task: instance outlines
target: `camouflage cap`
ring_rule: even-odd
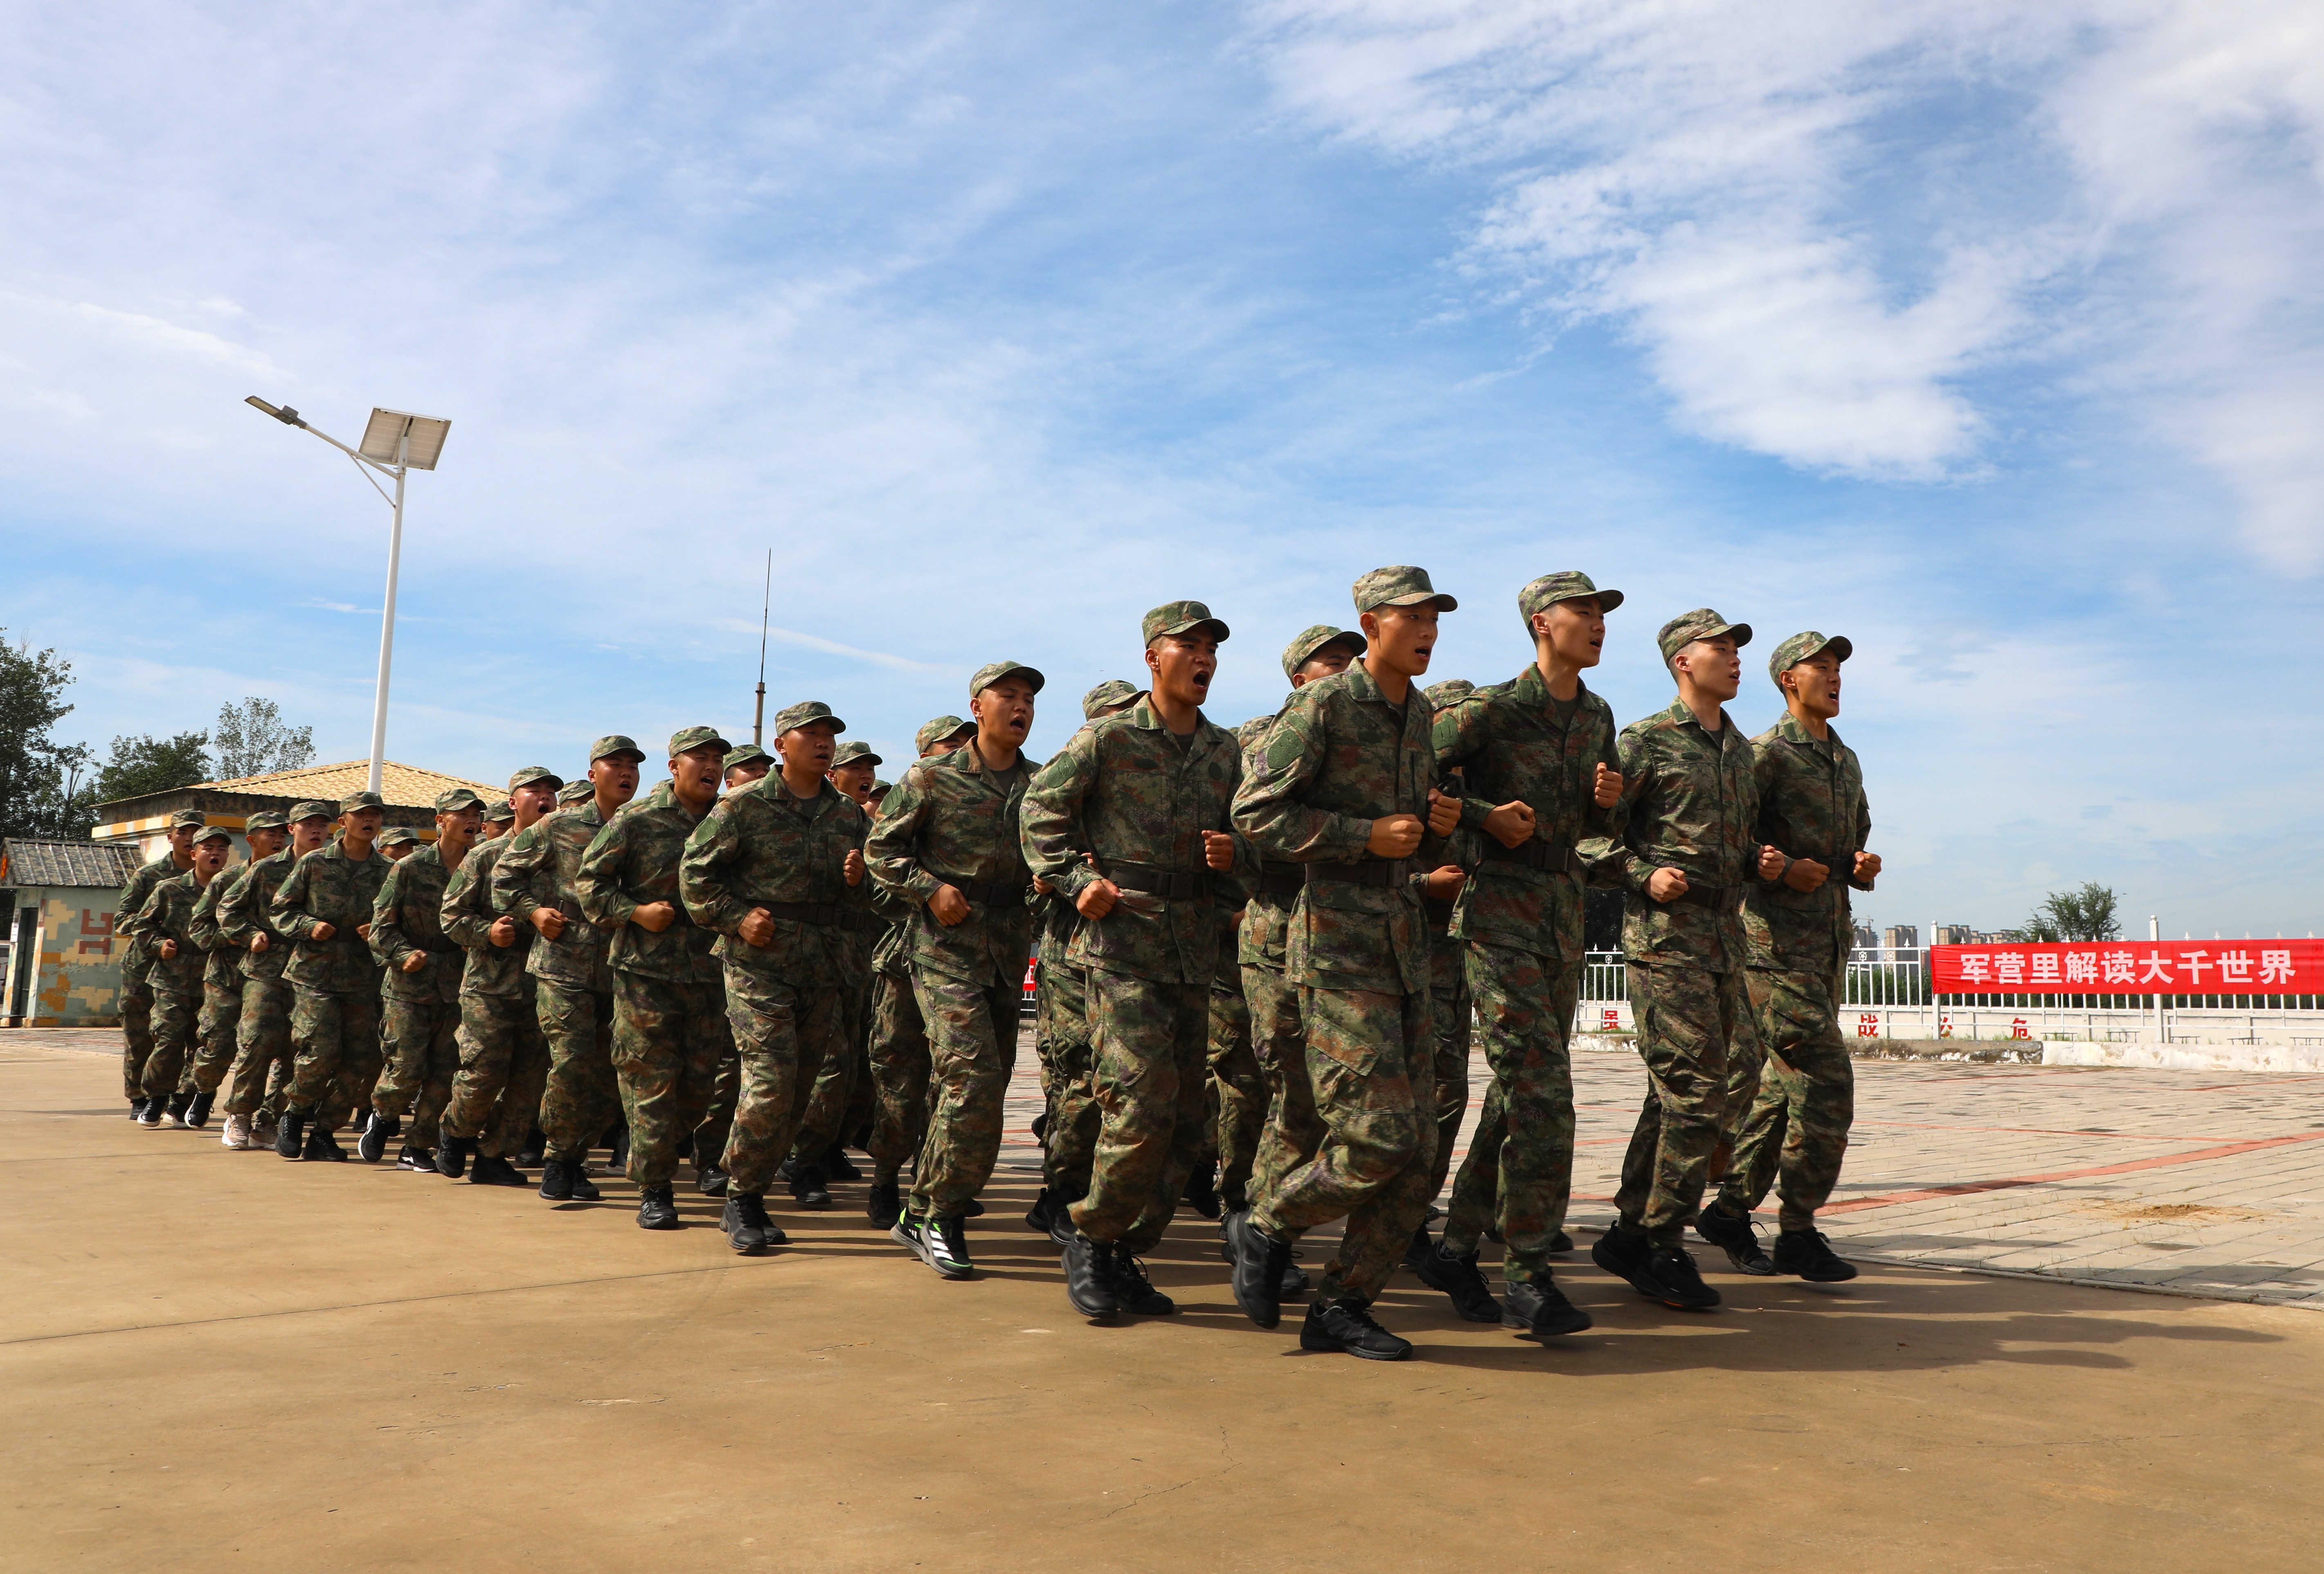
[[[832,769],[858,764],[875,767],[883,762],[882,758],[873,751],[869,744],[862,741],[852,741],[836,749],[831,762]]]
[[[376,845],[384,846],[399,845],[409,842],[416,842],[419,839],[415,832],[409,827],[397,826],[388,828],[376,839]]]
[[[969,684],[969,695],[973,700],[986,688],[1010,676],[1020,675],[1028,681],[1037,695],[1046,684],[1046,678],[1038,670],[1019,662],[1003,660],[986,664],[973,674]]]
[[[546,781],[554,788],[561,787],[564,784],[562,778],[544,766],[530,766],[516,770],[508,780],[508,790],[512,793],[522,787],[538,782]]]
[[[938,744],[973,730],[973,724],[955,715],[945,714],[934,718],[920,728],[916,734],[916,748],[918,755],[925,757]]]
[[[483,823],[491,824],[513,822],[516,813],[513,804],[506,799],[500,799],[485,806],[482,815]]]
[[[1530,630],[1532,616],[1558,602],[1593,596],[1598,600],[1601,612],[1609,612],[1621,605],[1626,596],[1619,590],[1599,589],[1586,574],[1576,571],[1560,571],[1538,577],[1521,589],[1518,599],[1522,617]]]
[[[438,813],[456,812],[471,807],[481,807],[484,801],[481,796],[467,787],[455,787],[437,795],[433,801],[433,809]]]
[[[835,732],[845,732],[845,723],[833,713],[828,705],[819,701],[802,701],[785,707],[777,714],[775,729],[778,736],[819,721],[830,721]]]
[[[297,803],[289,813],[289,819],[292,824],[311,818],[336,819],[340,812],[337,805],[325,801],[309,800]]]
[[[385,805],[380,795],[365,790],[348,795],[339,801],[338,809],[339,814],[349,814],[366,809],[383,809]]]
[[[1434,592],[1426,570],[1412,566],[1393,566],[1376,569],[1359,577],[1352,588],[1354,605],[1359,613],[1385,605],[1414,605],[1431,601],[1443,612],[1456,610],[1458,602],[1451,595]]]
[[[1843,663],[1852,656],[1852,643],[1843,636],[1826,636],[1812,631],[1794,634],[1779,644],[1771,656],[1768,668],[1771,680],[1781,689],[1780,674],[1801,662],[1805,661],[1828,649]]]
[[[1316,624],[1303,630],[1284,649],[1282,662],[1286,677],[1289,678],[1326,647],[1334,643],[1350,644],[1354,655],[1361,656],[1368,648],[1368,640],[1360,631],[1343,630],[1331,625]]]
[[[244,827],[244,832],[288,829],[289,817],[283,811],[262,811],[248,817]]]
[[[1753,633],[1748,624],[1729,623],[1711,608],[1697,608],[1668,621],[1658,631],[1657,641],[1666,667],[1679,649],[1690,643],[1723,635],[1731,637],[1738,649],[1749,642]]]
[[[723,762],[724,769],[731,770],[738,767],[761,761],[771,761],[771,757],[757,743],[747,743],[733,747],[724,755]]]
[[[595,791],[594,785],[583,778],[565,785],[558,792],[556,801],[561,805],[568,805],[593,797]]]
[[[1476,692],[1476,686],[1468,679],[1445,679],[1421,691],[1435,708],[1442,709],[1462,698]]]
[[[1191,599],[1167,603],[1148,612],[1142,620],[1143,640],[1149,647],[1157,638],[1187,632],[1206,624],[1214,630],[1213,640],[1222,642],[1230,637],[1229,626],[1213,616],[1204,603]]]
[[[1123,679],[1110,679],[1098,684],[1084,695],[1081,704],[1084,720],[1092,720],[1135,699],[1141,691]]]
[[[601,737],[592,744],[588,756],[589,760],[593,765],[598,759],[627,754],[641,763],[646,757],[632,739],[625,735],[613,734]]]
[[[206,824],[207,817],[203,811],[190,808],[176,811],[171,815],[169,824],[171,830],[188,826],[199,828]]]
[[[194,840],[196,844],[211,840],[224,841],[231,843],[233,833],[231,828],[224,825],[210,825],[197,831]]]
[[[723,753],[732,749],[731,743],[715,728],[704,724],[682,729],[670,736],[668,753],[673,758],[693,749],[715,744]]]
[[[875,779],[867,791],[867,796],[877,799],[892,790],[894,784],[881,779]]]

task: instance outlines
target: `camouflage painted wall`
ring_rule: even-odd
[[[26,999],[26,1026],[107,1026],[118,1025],[119,970],[113,910],[117,893],[104,888],[17,888],[14,912],[9,915],[12,934],[20,934],[21,909],[37,907],[39,916],[34,958],[13,959],[12,972],[29,960],[38,967]],[[15,979],[12,977],[5,1007],[14,1012]]]

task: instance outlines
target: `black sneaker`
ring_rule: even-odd
[[[1501,1320],[1504,1326],[1523,1330],[1523,1337],[1546,1337],[1583,1331],[1593,1325],[1590,1314],[1572,1305],[1559,1288],[1546,1276],[1537,1280],[1508,1284],[1506,1306]]]
[[[434,1173],[436,1167],[434,1154],[407,1143],[403,1145],[398,1155],[395,1168],[401,1171]]]
[[[506,1156],[484,1155],[476,1158],[470,1174],[470,1183],[524,1187],[532,1183]]]
[[[825,1186],[821,1172],[813,1164],[795,1168],[789,1182],[789,1188],[795,1200],[801,1208],[813,1210],[827,1209],[832,1206],[833,1199]]]
[[[368,1112],[357,1139],[356,1149],[358,1156],[367,1164],[377,1163],[383,1155],[386,1140],[400,1134],[400,1120],[372,1110]]]
[[[853,1183],[863,1179],[862,1174],[847,1157],[842,1146],[835,1142],[823,1157],[820,1166],[826,1182]]]
[[[311,1113],[286,1109],[278,1123],[274,1147],[279,1156],[288,1160],[299,1160],[302,1156],[304,1130]]]
[[[1174,1314],[1177,1309],[1174,1302],[1153,1285],[1142,1264],[1118,1246],[1113,1248],[1111,1263],[1111,1283],[1116,1301],[1122,1310],[1139,1316],[1165,1316]]]
[[[324,1128],[317,1127],[308,1132],[300,1154],[301,1160],[308,1162],[332,1162],[344,1161],[346,1155],[332,1138],[331,1134]]]
[[[561,1201],[572,1200],[574,1173],[577,1167],[568,1161],[548,1157],[543,1164],[538,1194],[544,1200]]]
[[[901,1214],[902,1205],[899,1183],[894,1181],[876,1182],[869,1188],[866,1204],[867,1217],[879,1228],[891,1228]]]
[[[1240,1308],[1259,1328],[1271,1330],[1279,1324],[1284,1271],[1289,1265],[1290,1246],[1269,1238],[1253,1224],[1248,1212],[1232,1216],[1227,1221],[1233,1258],[1231,1279],[1233,1294]]]
[[[727,1192],[731,1182],[728,1174],[715,1164],[701,1167],[697,1174],[697,1190],[703,1196],[724,1197]]]
[[[172,1095],[168,1101],[165,1113],[168,1120],[172,1126],[182,1128],[186,1127],[185,1116],[190,1102],[191,1094],[182,1091]]]
[[[1076,1234],[1068,1239],[1063,1249],[1062,1261],[1069,1302],[1077,1313],[1091,1320],[1111,1320],[1120,1309],[1115,1290],[1114,1245],[1093,1241]]]
[[[1038,1192],[1025,1217],[1026,1225],[1038,1233],[1048,1234],[1051,1225],[1051,1193],[1045,1185]]]
[[[1076,1230],[1070,1212],[1074,1198],[1054,1196],[1049,1206],[1047,1230],[1051,1239],[1062,1247],[1074,1238]]]
[[[469,1159],[475,1155],[478,1139],[445,1136],[440,1140],[435,1161],[436,1172],[446,1178],[459,1180],[466,1172]]]
[[[1215,1220],[1221,1217],[1222,1210],[1216,1185],[1217,1165],[1213,1163],[1196,1166],[1189,1174],[1182,1193],[1182,1201],[1203,1218]]]
[[[609,1145],[608,1172],[612,1174],[625,1174],[630,1161],[632,1147],[628,1128],[624,1124],[616,1129]]]
[[[1604,1231],[1591,1247],[1591,1259],[1600,1269],[1627,1283],[1643,1295],[1659,1299],[1659,1291],[1646,1271],[1650,1248],[1643,1230],[1634,1230],[1618,1221]]]
[[[1431,1237],[1425,1220],[1416,1228],[1404,1255],[1404,1265],[1412,1268],[1425,1280],[1425,1269],[1435,1254],[1435,1244]]]
[[[1729,1212],[1715,1201],[1700,1209],[1695,1224],[1696,1232],[1704,1239],[1723,1251],[1737,1272],[1756,1276],[1767,1276],[1776,1272],[1767,1255],[1759,1245],[1756,1225],[1747,1217]]]
[[[1570,1253],[1574,1249],[1574,1243],[1570,1234],[1561,1229],[1554,1237],[1550,1244],[1545,1250],[1548,1255],[1561,1255]]]
[[[1406,1259],[1423,1283],[1447,1294],[1459,1316],[1465,1321],[1499,1324],[1506,1321],[1502,1305],[1490,1293],[1477,1265],[1476,1252],[1454,1255],[1440,1246],[1431,1245],[1422,1261],[1415,1264],[1408,1253]]]
[[[780,1244],[785,1238],[783,1232],[773,1226],[768,1216],[761,1193],[729,1193],[722,1211],[721,1224],[734,1251],[752,1255],[773,1244]]]
[[[1311,1288],[1311,1282],[1306,1271],[1294,1264],[1286,1263],[1278,1287],[1278,1301],[1290,1299],[1305,1293]]]
[[[974,1268],[967,1249],[962,1219],[956,1216],[940,1220],[931,1220],[922,1232],[926,1250],[925,1260],[941,1276],[951,1280],[965,1279],[973,1275]]]
[[[567,1162],[570,1196],[571,1200],[590,1202],[602,1201],[602,1192],[587,1174],[586,1158]]]
[[[144,1100],[134,1118],[137,1124],[143,1129],[160,1129],[166,1107],[166,1100],[155,1095]]]
[[[1329,1302],[1318,1302],[1311,1304],[1300,1335],[1301,1348],[1317,1351],[1340,1351],[1372,1360],[1400,1360],[1411,1355],[1412,1344],[1380,1327],[1362,1302],[1351,1299]]]
[[[1691,1254],[1677,1247],[1654,1248],[1646,1261],[1646,1271],[1655,1288],[1648,1293],[1664,1303],[1682,1310],[1701,1311],[1713,1309],[1721,1303],[1719,1293],[1703,1283]]]
[[[215,1098],[215,1090],[196,1090],[183,1118],[183,1126],[192,1129],[199,1129],[204,1127],[212,1109]]]
[[[547,1137],[536,1126],[531,1131],[512,1161],[517,1166],[527,1169],[540,1167],[545,1163]]]
[[[133,1122],[142,1122],[142,1118],[148,1101],[143,1096],[138,1096],[129,1100],[129,1116]]]
[[[680,1219],[675,1206],[672,1188],[669,1183],[642,1187],[637,1221],[641,1229],[674,1229],[681,1228]]]
[[[986,1210],[981,1201],[972,1198],[964,1206],[963,1210],[959,1217],[964,1219],[982,1217]]]
[[[1857,1268],[1833,1253],[1824,1234],[1812,1228],[1802,1231],[1780,1230],[1770,1265],[1771,1272],[1798,1276],[1812,1283],[1839,1283],[1855,1278],[1858,1273]]]
[[[928,1260],[928,1249],[922,1223],[908,1210],[901,1212],[889,1232],[891,1239],[908,1249],[924,1263]]]

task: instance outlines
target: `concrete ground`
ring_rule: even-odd
[[[715,1205],[680,1188],[683,1233],[636,1230],[625,1183],[595,1208],[359,1165],[292,1165],[196,1134],[133,1128],[102,1036],[0,1033],[0,1157],[11,1180],[0,1241],[11,1279],[0,1304],[0,1569],[2108,1569],[2313,1567],[2324,1430],[2315,1402],[2324,1320],[2298,1309],[1878,1266],[1846,1287],[1712,1275],[1729,1306],[1692,1318],[1651,1306],[1578,1258],[1560,1277],[1599,1327],[1547,1348],[1452,1321],[1441,1298],[1400,1277],[1380,1309],[1422,1358],[1391,1366],[1299,1353],[1293,1327],[1263,1334],[1234,1312],[1209,1225],[1185,1215],[1153,1270],[1185,1309],[1171,1320],[1092,1329],[1065,1305],[1054,1254],[1016,1219],[1031,1183],[1006,1167],[973,1240],[982,1277],[945,1284],[869,1227],[853,1185],[830,1214],[778,1210],[795,1245],[766,1259],[735,1259],[715,1229]],[[1933,1149],[1908,1168],[1959,1176]]]

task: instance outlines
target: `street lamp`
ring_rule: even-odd
[[[382,788],[383,754],[398,583],[406,470],[434,470],[448,431],[449,420],[374,408],[359,447],[354,449],[309,425],[292,407],[276,407],[253,395],[245,402],[285,424],[303,429],[346,453],[393,510],[369,764],[368,789],[376,795]],[[392,499],[367,471],[392,476],[395,484]]]

